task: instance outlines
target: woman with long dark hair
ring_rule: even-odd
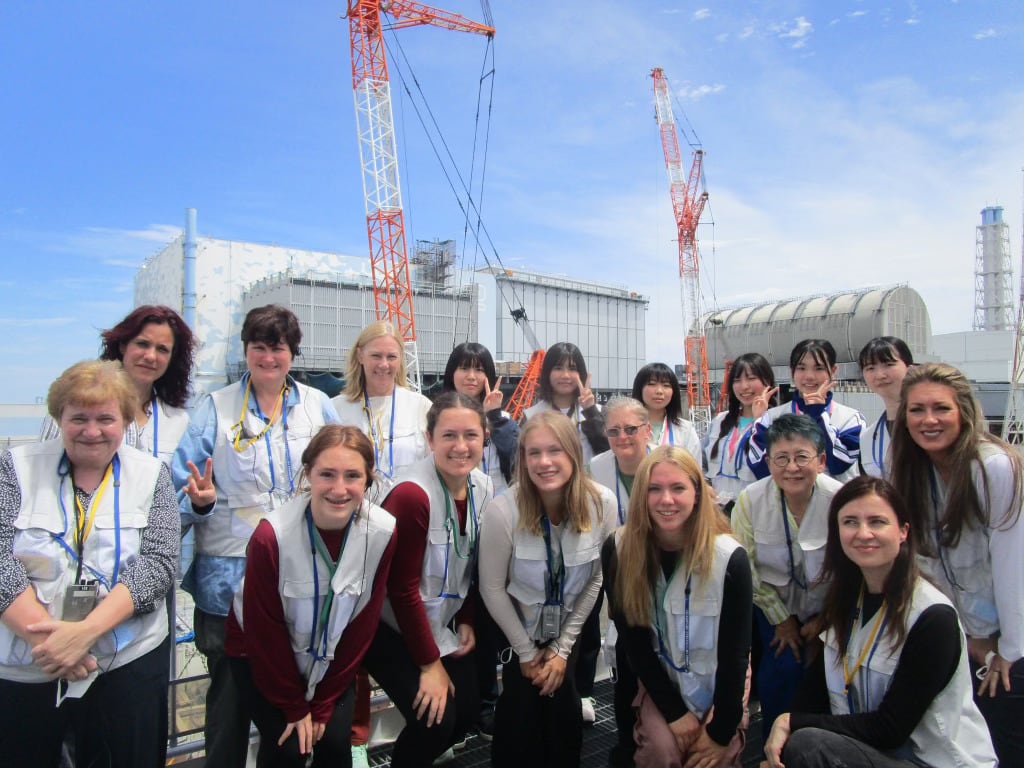
[[[125,443],[159,458],[168,466],[190,420],[185,409],[190,392],[192,372],[197,343],[189,327],[176,311],[160,304],[139,306],[117,324],[101,333],[102,348],[99,360],[120,361],[136,389],[138,404],[134,419],[125,426]],[[40,440],[56,439],[61,435],[59,424],[48,415],[42,425]]]
[[[566,415],[574,424],[581,440],[584,466],[588,466],[593,457],[609,449],[609,445],[604,433],[604,422],[601,409],[591,388],[591,378],[582,353],[576,345],[569,342],[560,342],[551,346],[545,355],[538,381],[536,402],[524,413],[524,421],[538,413],[549,410],[556,410]]]
[[[700,440],[692,423],[683,417],[683,408],[679,382],[673,370],[665,363],[650,363],[641,368],[634,377],[631,396],[646,407],[651,430],[648,442],[651,449],[661,445],[679,445],[700,461]]]
[[[484,345],[474,342],[464,342],[455,347],[449,357],[443,376],[443,391],[457,391],[480,400],[487,417],[488,431],[481,468],[492,479],[495,494],[504,491],[513,480],[514,462],[520,427],[502,407],[501,377],[497,376],[494,362],[490,352]]]
[[[967,649],[972,667],[983,677],[975,698],[989,726],[1001,765],[1024,765],[1024,600],[1024,524],[1020,521],[1024,499],[1022,462],[1015,449],[986,431],[982,410],[964,373],[949,365],[932,363],[914,366],[904,376],[901,401],[894,426],[892,449],[892,481],[903,497],[913,501],[914,522],[910,529],[920,552],[925,555],[926,570],[958,609],[967,634]]]
[[[913,530],[907,505],[892,485],[877,477],[861,476],[844,485],[831,500],[824,570],[830,585],[821,616],[826,648],[807,675],[790,712],[780,715],[773,723],[765,751],[770,768],[815,768],[838,765],[854,768],[911,768],[915,766],[989,768],[997,764],[985,723],[971,699],[972,682],[962,630],[952,603],[917,571]]]
[[[914,365],[912,354],[906,343],[897,337],[885,336],[872,339],[864,346],[859,355],[859,363],[864,380],[868,387],[884,401],[885,410],[865,432],[860,460],[862,473],[883,477],[887,476],[887,463],[894,423],[899,407],[902,383],[908,369]],[[870,435],[870,447],[866,440]]]
[[[710,482],[715,491],[718,502],[728,514],[740,492],[758,478],[746,463],[744,448],[755,423],[772,404],[776,393],[774,373],[768,359],[757,353],[746,353],[736,358],[731,365],[723,387],[728,394],[728,409],[715,416],[703,441],[704,463]]]

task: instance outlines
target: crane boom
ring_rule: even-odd
[[[416,346],[415,318],[408,260],[389,78],[383,38],[382,11],[390,14],[396,21],[389,23],[389,29],[428,24],[448,29],[493,35],[494,28],[466,19],[459,15],[407,0],[349,0],[346,14],[349,21],[353,84],[376,316],[394,323],[405,342],[406,361],[409,377],[418,390],[421,381]]]
[[[669,87],[661,68],[654,68],[653,74],[656,114],[669,179],[673,212],[677,228],[684,331],[685,336],[686,385],[691,419],[699,434],[704,434],[711,422],[711,399],[705,336],[700,324],[701,317],[699,283],[700,266],[696,230],[708,198],[707,191],[701,190],[703,149],[695,149],[689,175],[684,172],[674,117],[672,112]]]

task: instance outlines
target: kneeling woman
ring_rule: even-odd
[[[473,653],[475,638],[468,596],[476,557],[479,522],[492,497],[492,481],[477,468],[482,458],[486,420],[479,400],[456,392],[442,393],[427,413],[427,439],[433,454],[403,469],[383,505],[397,520],[398,549],[388,581],[387,596],[380,625],[364,664],[405,718],[405,726],[395,742],[391,763],[394,768],[431,765],[432,761],[467,733],[479,713],[479,699]]]
[[[862,476],[847,484],[832,498],[824,571],[832,580],[822,615],[826,650],[809,672],[793,704],[793,712],[777,717],[764,750],[771,768],[805,768],[832,765],[896,768],[913,766],[989,768],[997,763],[984,719],[972,699],[972,683],[963,631],[951,602],[918,572],[907,507],[892,485],[876,477]]]
[[[488,514],[481,544],[480,579],[482,597],[490,613],[510,643],[511,651],[503,666],[503,690],[497,704],[491,764],[498,767],[527,765],[578,766],[582,739],[581,701],[574,680],[577,639],[598,598],[602,584],[599,556],[602,541],[617,522],[614,494],[590,480],[583,467],[582,449],[574,423],[557,411],[543,411],[531,416],[522,428],[517,463],[517,484],[495,501]]]
[[[602,558],[610,592],[611,612],[640,685],[636,701],[636,766],[739,765],[747,723],[745,711],[751,631],[752,590],[750,566],[745,551],[729,533],[729,523],[712,501],[701,470],[688,452],[676,446],[661,446],[648,455],[638,467],[625,526],[603,547]]]
[[[321,429],[302,453],[302,478],[308,485],[302,494],[271,513],[258,525],[249,542],[245,576],[227,622],[226,650],[241,696],[250,703],[253,719],[261,733],[258,765],[303,767],[312,751],[314,767],[350,765],[350,733],[355,673],[377,629],[384,597],[388,572],[395,548],[394,518],[363,498],[373,479],[373,445],[357,428],[330,425]]]

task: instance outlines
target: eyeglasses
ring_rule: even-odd
[[[771,463],[776,467],[782,469],[788,467],[791,461],[795,464],[797,468],[804,468],[815,459],[815,456],[801,453],[791,457],[785,454],[776,456],[770,458]]]
[[[639,425],[630,425],[620,428],[614,427],[605,429],[605,435],[609,438],[617,438],[622,432],[627,436],[634,436],[646,424],[641,424]]]

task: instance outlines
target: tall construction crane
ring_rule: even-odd
[[[685,359],[686,385],[691,418],[698,433],[702,435],[709,429],[712,416],[708,366],[705,335],[700,325],[699,261],[696,230],[708,197],[707,191],[701,189],[703,149],[695,148],[689,175],[684,172],[675,123],[671,106],[669,86],[660,67],[652,70],[654,86],[656,113],[670,186],[672,205],[677,228],[679,261],[685,341]]]
[[[1013,362],[1003,434],[1004,439],[1017,447],[1018,451],[1024,452],[1024,207],[1022,207],[1021,258],[1020,287],[1017,309],[1015,340]],[[1024,203],[1024,190],[1022,190],[1022,203]]]
[[[382,30],[424,25],[491,36],[495,33],[494,27],[472,21],[460,15],[406,0],[349,0],[346,15],[349,21],[354,94],[376,315],[395,324],[404,341],[407,370],[414,387],[419,389],[421,381],[416,344],[415,320],[407,251],[389,78]],[[386,23],[382,22],[382,12],[390,16]]]

